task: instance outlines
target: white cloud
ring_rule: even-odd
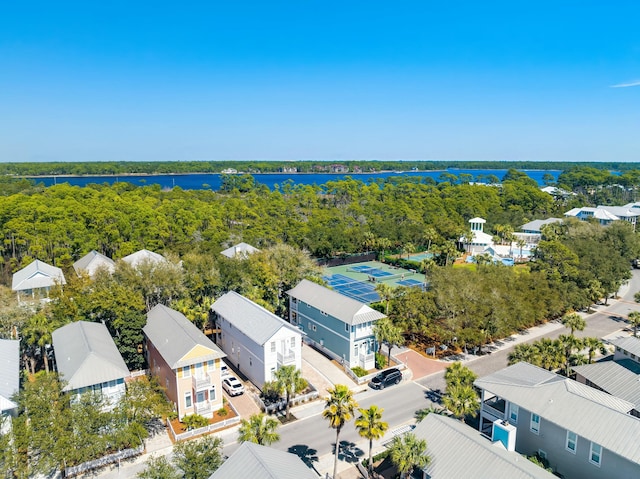
[[[640,86],[640,80],[635,80],[637,81],[626,82],[628,83],[622,83],[609,86],[612,88],[620,88],[633,87]]]

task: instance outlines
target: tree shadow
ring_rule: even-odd
[[[319,459],[317,455],[317,450],[310,448],[305,445],[295,445],[288,448],[288,452],[297,455],[307,466],[315,471],[318,475],[320,474],[315,467],[313,463],[318,463]]]
[[[342,440],[344,441],[340,441],[339,450],[339,459],[349,463],[357,463],[364,454],[364,451],[358,447],[353,442]]]

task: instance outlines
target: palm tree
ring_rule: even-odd
[[[560,335],[558,339],[562,349],[564,357],[564,372],[567,377],[569,377],[571,369],[570,370],[571,365],[577,362],[577,358],[574,357],[574,351],[582,347],[582,341],[576,338],[572,335]]]
[[[372,450],[373,440],[383,437],[388,428],[388,424],[382,420],[382,414],[385,409],[379,408],[375,405],[371,405],[368,409],[360,408],[359,411],[361,415],[355,422],[356,429],[357,429],[360,436],[369,440],[369,459],[368,463],[369,473],[371,476],[373,471]]]
[[[446,409],[439,407],[430,406],[426,408],[420,409],[415,412],[414,417],[418,423],[425,419],[429,414],[446,415]]]
[[[599,338],[593,337],[583,338],[583,343],[584,347],[588,348],[588,363],[591,364],[593,363],[593,358],[596,351],[600,351],[602,355],[606,354],[606,349],[603,342]]]
[[[418,439],[413,433],[407,433],[401,436],[395,436],[389,449],[389,455],[392,462],[401,474],[401,478],[405,478],[407,474],[411,474],[416,467],[423,468],[429,464],[431,458],[426,454],[427,444],[425,440]]]
[[[431,226],[427,226],[424,231],[423,235],[424,237],[427,242],[427,252],[430,251],[432,242],[437,238],[438,234],[436,230],[432,227]]]
[[[527,242],[520,238],[516,242],[516,244],[519,248],[520,253],[519,258],[521,261],[522,259],[522,253],[523,249]]]
[[[239,430],[238,442],[252,442],[261,445],[268,446],[275,442],[279,441],[280,436],[276,431],[280,423],[277,420],[262,413],[250,415],[249,419],[242,419]]]
[[[373,329],[374,334],[378,343],[378,353],[380,352],[381,346],[384,342],[388,347],[388,364],[390,364],[390,359],[392,347],[395,345],[402,345],[404,342],[404,338],[402,334],[402,329],[394,325],[388,317],[386,318],[382,318],[374,324]]]
[[[337,466],[339,450],[339,438],[341,430],[345,423],[351,420],[354,412],[358,405],[353,397],[353,393],[346,385],[336,384],[333,388],[328,390],[329,396],[326,402],[324,410],[322,414],[324,418],[329,420],[330,427],[336,430],[336,437],[334,455],[334,468],[332,477],[336,478],[337,472]]]
[[[444,378],[447,385],[447,390],[455,386],[472,386],[474,381],[479,377],[475,373],[458,361],[453,363],[446,368]]]
[[[384,300],[386,304],[386,315],[389,315],[390,302],[394,295],[394,289],[390,285],[385,283],[380,282],[375,285],[375,290],[378,294],[383,302]]]
[[[480,407],[477,393],[473,386],[469,385],[456,385],[448,388],[447,393],[443,398],[443,405],[457,418],[464,422],[465,416],[475,417]]]
[[[510,365],[515,364],[519,362],[527,362],[533,365],[539,365],[541,360],[539,348],[535,344],[521,343],[523,344],[516,345],[511,352],[508,357],[508,364]]]
[[[49,364],[46,346],[52,343],[52,339],[51,334],[55,328],[52,321],[47,318],[41,311],[30,318],[27,322],[23,330],[23,336],[26,343],[39,349],[43,358],[46,372],[49,372]],[[35,372],[35,358],[31,356],[32,372]]]
[[[281,366],[275,373],[275,380],[279,390],[285,393],[286,397],[286,415],[287,421],[290,417],[290,398],[297,393],[302,391],[307,387],[308,383],[301,375],[303,373],[293,365],[289,366]]]
[[[628,314],[628,319],[630,323],[633,328],[633,333],[634,337],[637,337],[637,331],[640,326],[640,312],[636,311],[632,312]]]
[[[582,331],[586,328],[586,322],[578,313],[572,312],[574,313],[568,313],[564,315],[561,321],[564,326],[570,329],[570,335],[574,337],[575,330]]]
[[[563,357],[563,352],[558,341],[552,340],[548,338],[543,338],[536,342],[537,353],[538,357],[538,365],[543,368],[551,371],[560,367],[563,363],[562,359]]]

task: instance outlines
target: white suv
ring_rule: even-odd
[[[244,387],[240,381],[235,377],[229,375],[223,379],[223,388],[230,396],[234,396],[239,395],[244,393]]]

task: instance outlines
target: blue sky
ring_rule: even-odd
[[[144,2],[61,2],[3,2],[0,6],[0,161],[48,161],[282,159],[378,159],[640,161],[640,2],[564,1],[513,2],[378,1]]]

